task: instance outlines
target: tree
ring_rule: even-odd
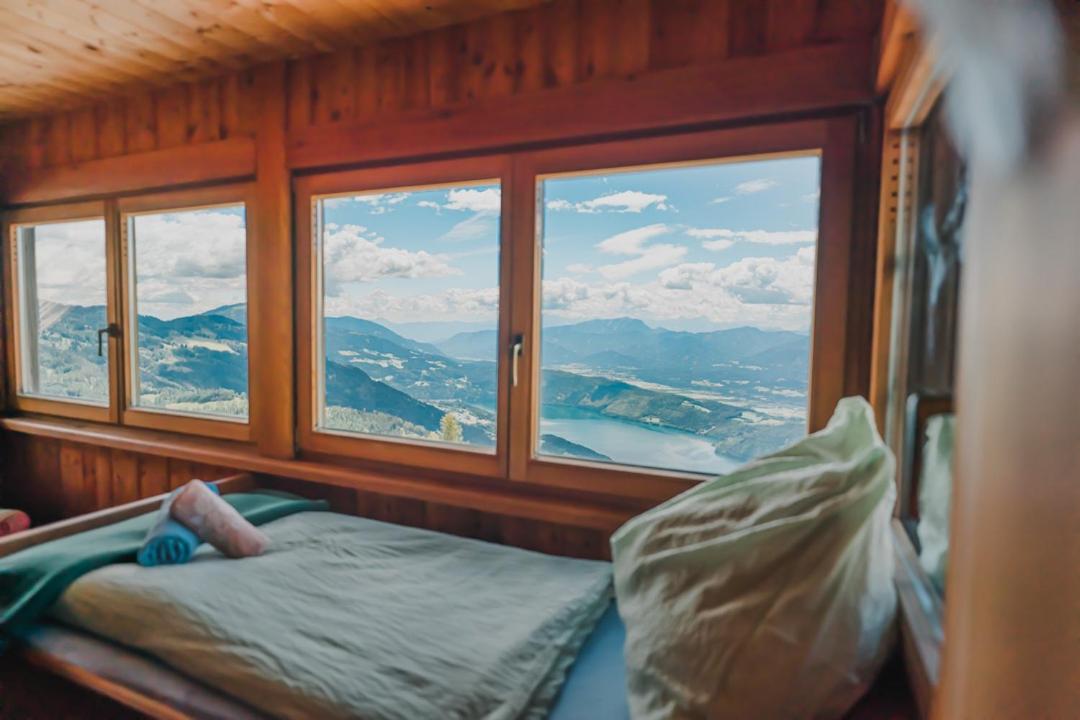
[[[440,424],[441,440],[448,442],[460,443],[463,439],[462,429],[460,423],[452,413],[447,413],[442,418]]]

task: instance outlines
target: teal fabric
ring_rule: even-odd
[[[627,700],[625,663],[623,653],[625,638],[625,628],[613,602],[608,608],[589,637],[571,668],[556,702],[547,720],[629,720],[630,714]]]
[[[31,623],[50,608],[71,584],[87,573],[111,564],[133,562],[156,516],[149,513],[121,522],[32,547],[0,560],[0,644]],[[284,493],[261,491],[256,493],[240,493],[228,495],[224,498],[249,521],[257,525],[299,512],[324,509],[325,502],[304,500]]]
[[[162,565],[182,564],[188,562],[195,551],[202,541],[195,533],[171,516],[171,505],[186,485],[173,491],[166,499],[155,515],[154,523],[149,530],[142,546],[137,555],[137,563],[145,567],[151,567]],[[215,483],[206,483],[207,487],[216,494],[220,493]]]

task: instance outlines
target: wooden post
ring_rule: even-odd
[[[262,454],[279,458],[294,457],[294,411],[293,311],[294,279],[291,241],[290,178],[285,162],[286,96],[286,70],[284,62],[277,62],[255,69],[256,117],[256,192],[250,220],[255,231],[254,243],[249,248],[248,268],[251,300],[248,310],[249,325],[250,417],[253,438]]]

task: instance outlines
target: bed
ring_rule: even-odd
[[[277,550],[262,557],[229,562],[204,546],[190,565],[147,570],[130,564],[111,564],[81,577],[68,588],[48,617],[19,633],[23,651],[31,661],[157,717],[550,717],[554,718],[627,717],[622,660],[622,628],[611,599],[610,570],[606,563],[567,559],[334,513],[308,511],[264,524]]]

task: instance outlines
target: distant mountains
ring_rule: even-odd
[[[809,347],[807,335],[744,328],[701,333],[670,331],[627,317],[546,328],[543,333],[542,407],[574,409],[607,419],[687,433],[709,440],[722,455],[744,460],[779,447],[804,433]],[[445,440],[447,415],[460,427],[460,440],[474,445],[494,445],[495,430],[497,336],[494,330],[460,332],[438,343],[413,339],[380,323],[353,317],[330,317],[324,323],[326,409],[325,428]],[[246,307],[230,304],[196,315],[168,320],[139,316],[140,387],[145,405],[243,416],[247,406],[247,344]],[[42,382],[51,394],[83,394],[89,387],[107,397],[102,358],[96,356],[96,329],[104,325],[104,308],[42,304]],[[540,451],[550,454],[605,460],[607,456],[571,439],[544,432]],[[427,337],[438,336],[432,323]]]

